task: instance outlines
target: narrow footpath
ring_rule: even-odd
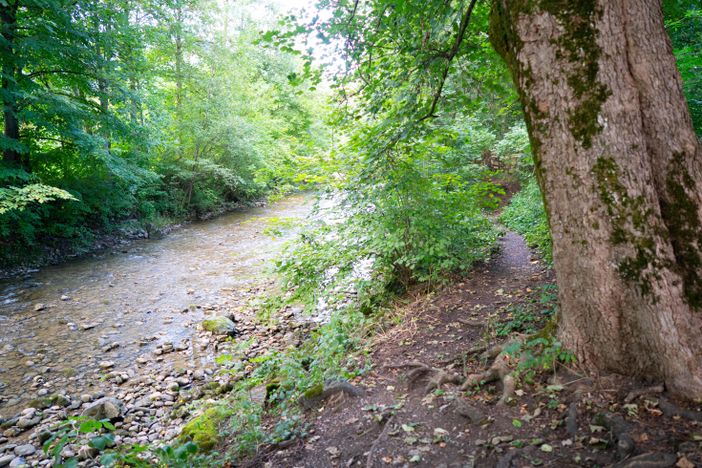
[[[372,355],[373,370],[352,383],[363,394],[357,397],[341,392],[307,412],[311,425],[307,438],[261,450],[251,466],[278,467],[373,467],[396,466],[450,467],[600,466],[689,468],[702,465],[702,413],[694,409],[682,409],[662,397],[658,388],[629,387],[615,377],[603,377],[596,382],[560,365],[558,375],[545,370],[530,381],[528,374],[517,381],[514,397],[502,406],[498,403],[503,391],[500,383],[490,383],[463,391],[459,388],[466,375],[483,372],[491,362],[470,351],[504,341],[518,332],[531,333],[541,327],[553,311],[555,296],[552,274],[529,250],[521,237],[509,232],[501,241],[500,253],[485,265],[478,265],[466,278],[431,296],[418,299],[399,310],[401,324],[375,339]]]

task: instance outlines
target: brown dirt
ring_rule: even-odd
[[[659,394],[638,397],[624,408],[626,394],[642,385],[614,377],[589,378],[562,367],[557,374],[545,370],[530,383],[520,381],[515,399],[503,407],[495,404],[501,395],[500,384],[487,384],[481,388],[462,392],[459,385],[443,384],[439,391],[425,392],[426,381],[409,382],[404,364],[416,361],[459,375],[462,381],[468,374],[483,371],[488,365],[476,356],[446,364],[447,360],[483,343],[483,336],[499,343],[495,332],[519,310],[532,310],[539,316],[545,308],[540,301],[545,287],[553,282],[551,271],[534,258],[519,236],[511,233],[502,238],[500,254],[487,264],[475,268],[468,277],[432,295],[422,297],[399,310],[399,324],[377,337],[373,347],[373,370],[352,383],[366,392],[360,398],[338,395],[306,413],[311,426],[306,438],[263,449],[251,465],[268,467],[403,466],[441,467],[608,466],[674,466],[688,468],[702,465],[702,422],[664,415],[658,407]],[[607,412],[621,416],[627,430],[619,436],[593,419],[596,414]],[[651,452],[670,456],[668,462],[643,464],[630,458]],[[693,416],[702,416],[700,409],[687,405]],[[624,454],[627,444],[634,446],[633,452]],[[569,411],[578,415],[574,420],[568,418]],[[542,315],[536,326],[545,322]]]

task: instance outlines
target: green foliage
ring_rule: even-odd
[[[548,262],[552,261],[552,242],[546,214],[544,208],[541,193],[535,178],[532,177],[524,188],[512,198],[510,203],[503,212],[500,218],[505,225],[524,236],[529,246],[535,248]]]
[[[60,423],[52,428],[52,435],[44,442],[43,447],[44,452],[52,454],[53,462],[53,466],[62,467],[74,467],[78,465],[78,460],[75,458],[64,460],[61,454],[66,445],[76,442],[81,436],[94,434],[89,439],[89,446],[99,451],[103,451],[108,448],[114,446],[114,438],[111,433],[116,428],[107,420],[98,421],[83,417],[72,417]]]
[[[228,450],[234,458],[249,455],[262,444],[275,443],[305,434],[305,426],[300,402],[311,388],[322,388],[326,382],[352,379],[366,370],[359,365],[357,356],[365,351],[365,340],[370,324],[367,318],[354,308],[341,313],[334,314],[329,322],[314,330],[309,338],[299,347],[290,347],[282,351],[272,350],[260,357],[247,358],[244,352],[246,345],[235,346],[231,353],[220,356],[217,361],[223,367],[222,372],[240,373],[244,367],[253,367],[253,371],[237,381],[235,388],[229,393],[224,401],[218,403],[219,408],[225,408],[226,420],[217,416],[218,440],[226,437]],[[201,429],[204,416],[214,409],[209,408],[185,427],[193,425]],[[267,431],[261,424],[264,419],[272,418],[277,423]],[[207,424],[207,433],[212,432]]]
[[[702,47],[702,8],[698,2],[693,0],[665,0],[663,4],[666,26],[672,41],[678,67],[683,79],[683,88],[697,134],[702,138],[702,55],[700,51]]]
[[[154,467],[162,467],[187,468],[207,465],[212,466],[211,458],[200,453],[197,445],[191,442],[187,442],[174,446],[166,445],[155,447],[136,444],[132,445],[123,445],[115,448],[114,425],[107,420],[98,421],[84,417],[71,417],[53,427],[51,437],[44,442],[43,449],[45,453],[51,453],[53,466],[59,468],[71,468],[79,466],[79,459],[75,457],[66,458],[62,456],[63,449],[69,444],[84,444],[87,440],[87,447],[95,450],[99,459],[100,466],[109,467],[122,467],[127,466],[139,468]]]
[[[12,210],[22,211],[28,206],[32,204],[41,204],[56,200],[77,200],[72,195],[64,190],[41,184],[30,184],[19,188],[14,187],[4,188],[0,188],[0,215]]]
[[[530,383],[538,373],[554,370],[558,363],[567,364],[575,363],[575,357],[572,352],[564,348],[561,343],[552,337],[543,337],[539,336],[530,340],[525,343],[515,343],[504,352],[518,358],[518,363],[516,371],[517,375]]]
[[[495,144],[495,151],[498,156],[506,167],[513,173],[517,175],[522,182],[527,181],[534,171],[534,167],[528,133],[525,125],[522,123],[513,126],[503,135],[502,139]]]
[[[99,233],[118,231],[125,221],[149,230],[173,220],[199,217],[272,194],[277,195],[315,183],[319,176],[313,166],[326,142],[321,95],[290,83],[288,76],[308,66],[289,52],[267,50],[255,45],[262,23],[251,18],[252,5],[214,4],[207,0],[78,2],[54,1],[9,2],[2,10],[16,20],[16,26],[8,26],[0,51],[3,64],[1,98],[21,131],[13,135],[11,122],[5,122],[8,130],[0,139],[0,246],[0,267],[26,260],[44,247],[87,248]]]
[[[221,440],[220,425],[232,414],[230,409],[223,405],[210,407],[201,414],[190,421],[182,428],[180,439],[191,442],[196,446],[206,451],[215,447]]]

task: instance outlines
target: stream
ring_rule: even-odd
[[[57,393],[68,396],[74,406],[120,391],[124,382],[143,382],[161,378],[176,380],[179,375],[194,380],[213,373],[212,353],[207,341],[199,342],[198,324],[210,314],[235,315],[260,291],[260,285],[267,281],[268,266],[285,241],[293,235],[294,228],[276,238],[266,231],[272,219],[305,218],[311,213],[312,196],[296,195],[266,207],[227,214],[212,220],[190,224],[173,232],[163,239],[137,241],[124,248],[46,268],[26,276],[0,282],[0,423],[11,418],[31,401]],[[23,432],[10,427],[10,433],[0,431],[0,445]],[[120,394],[129,400],[135,398],[130,390],[122,390]]]

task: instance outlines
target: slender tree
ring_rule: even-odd
[[[19,150],[20,140],[20,131],[17,104],[17,92],[16,88],[18,76],[18,58],[16,54],[17,20],[17,13],[19,0],[12,2],[1,2],[0,7],[0,14],[2,42],[0,49],[2,56],[2,93],[4,126],[3,159],[8,165],[17,166],[22,165],[22,158]]]

